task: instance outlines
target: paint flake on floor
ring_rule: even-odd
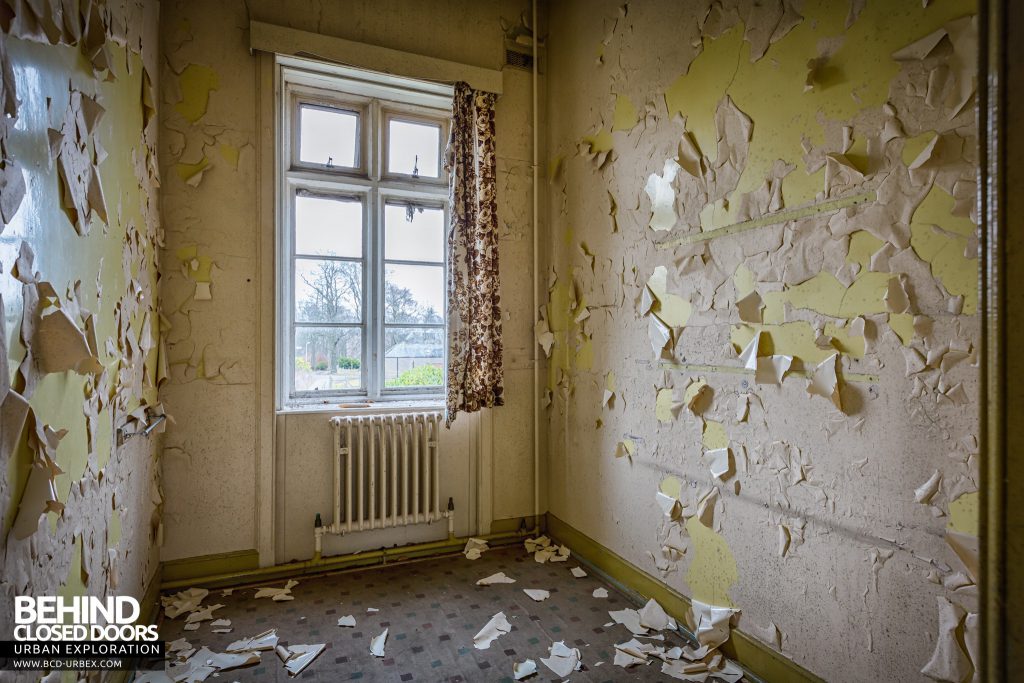
[[[305,681],[334,681],[356,677],[365,680],[439,680],[459,676],[467,681],[499,679],[507,675],[516,680],[619,680],[621,668],[609,666],[625,652],[648,663],[661,661],[667,668],[665,674],[644,667],[655,678],[671,678],[680,667],[718,674],[725,671],[721,655],[713,648],[696,651],[676,629],[676,622],[655,600],[637,606],[591,571],[578,579],[564,566],[535,562],[537,548],[562,548],[550,540],[524,552],[523,547],[494,547],[471,563],[458,555],[354,572],[307,577],[289,587],[292,600],[279,604],[255,597],[254,589],[236,589],[218,598],[215,621],[191,622],[207,624],[227,621],[241,638],[209,630],[183,631],[189,615],[208,611],[206,589],[189,589],[165,598],[165,610],[179,616],[162,621],[161,637],[168,642],[168,674],[194,680],[228,680],[287,681],[298,674]],[[721,618],[704,629],[721,639]],[[481,577],[514,579],[480,584]],[[608,609],[619,619],[603,625]],[[168,679],[149,677],[150,683],[164,682]],[[597,679],[587,672],[604,671]],[[229,663],[241,668],[218,668]],[[271,587],[282,590],[289,582]]]

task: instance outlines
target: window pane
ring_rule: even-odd
[[[345,256],[358,258],[362,257],[362,219],[363,206],[361,201],[349,199],[339,199],[300,195],[295,198],[295,253],[300,254]]]
[[[356,162],[358,114],[347,111],[303,105],[300,108],[300,161],[331,166],[354,167]]]
[[[443,209],[410,207],[399,205],[387,204],[385,208],[385,259],[400,260],[444,262],[444,213]]]
[[[442,329],[432,328],[388,328],[385,335],[385,387],[396,387],[440,386],[444,384],[444,333]]]
[[[307,259],[295,259],[295,322],[334,323],[362,322],[362,264],[357,262]]]
[[[362,331],[358,328],[333,328],[299,327],[295,329],[294,372],[294,391],[324,391],[362,388],[361,370],[362,360]]]
[[[386,264],[385,268],[384,301],[385,323],[443,323],[445,281],[443,266],[427,266]]]
[[[405,122],[392,119],[389,124],[388,172],[437,178],[439,174],[439,157],[441,128],[437,125]]]

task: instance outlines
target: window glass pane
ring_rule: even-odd
[[[294,368],[294,391],[333,391],[362,388],[362,331],[358,328],[297,327],[295,331]]]
[[[344,256],[362,258],[362,222],[363,203],[357,200],[298,195],[295,200],[295,253],[300,254]]]
[[[444,385],[444,333],[442,329],[434,328],[388,328],[385,335],[385,386],[389,388],[402,387],[439,386]]]
[[[388,156],[388,172],[436,178],[439,174],[440,126],[432,124],[414,123],[391,119],[389,123]]]
[[[300,109],[300,161],[329,166],[356,167],[358,114],[342,110],[302,105]]]
[[[444,210],[435,208],[408,207],[401,205],[386,204],[385,209],[385,259],[439,262],[444,262]]]
[[[445,282],[443,266],[426,266],[386,264],[385,269],[384,298],[385,323],[443,323]]]
[[[362,264],[357,262],[328,260],[295,259],[295,322],[334,323],[361,322],[363,297],[362,276]]]

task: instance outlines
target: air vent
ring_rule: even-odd
[[[514,68],[528,70],[532,70],[533,64],[533,56],[528,53],[521,52],[517,50],[506,48],[505,57],[505,65]]]

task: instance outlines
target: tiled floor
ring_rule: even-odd
[[[458,555],[414,563],[304,579],[293,589],[294,601],[279,602],[254,598],[254,588],[237,589],[228,597],[213,589],[203,604],[225,604],[213,616],[232,620],[232,634],[213,634],[207,621],[198,631],[183,631],[184,618],[163,621],[160,634],[168,641],[184,636],[194,645],[221,651],[231,642],[275,627],[283,644],[326,644],[326,651],[296,678],[306,681],[486,681],[513,682],[512,663],[530,658],[537,662],[539,672],[530,681],[559,681],[540,661],[554,640],[580,649],[584,669],[569,676],[571,681],[673,680],[659,672],[659,662],[626,670],[612,665],[615,644],[629,640],[631,634],[621,625],[608,626],[608,611],[634,606],[621,594],[592,575],[578,580],[569,571],[577,562],[539,564],[519,545],[489,550],[473,562]],[[274,652],[263,652],[261,665],[222,673],[214,681],[290,681]],[[498,638],[487,650],[476,650],[472,638],[498,611],[503,611],[512,625],[511,632]],[[370,639],[389,627],[385,658],[376,658],[369,653]],[[502,570],[517,582],[477,587],[476,580]],[[522,590],[539,587],[552,593],[546,601],[534,602]],[[351,614],[356,617],[356,628],[337,627],[337,618]],[[593,598],[592,592],[602,585],[610,591],[607,599]],[[683,644],[679,636],[667,636],[667,644]],[[367,614],[367,607],[376,607],[380,612]]]

